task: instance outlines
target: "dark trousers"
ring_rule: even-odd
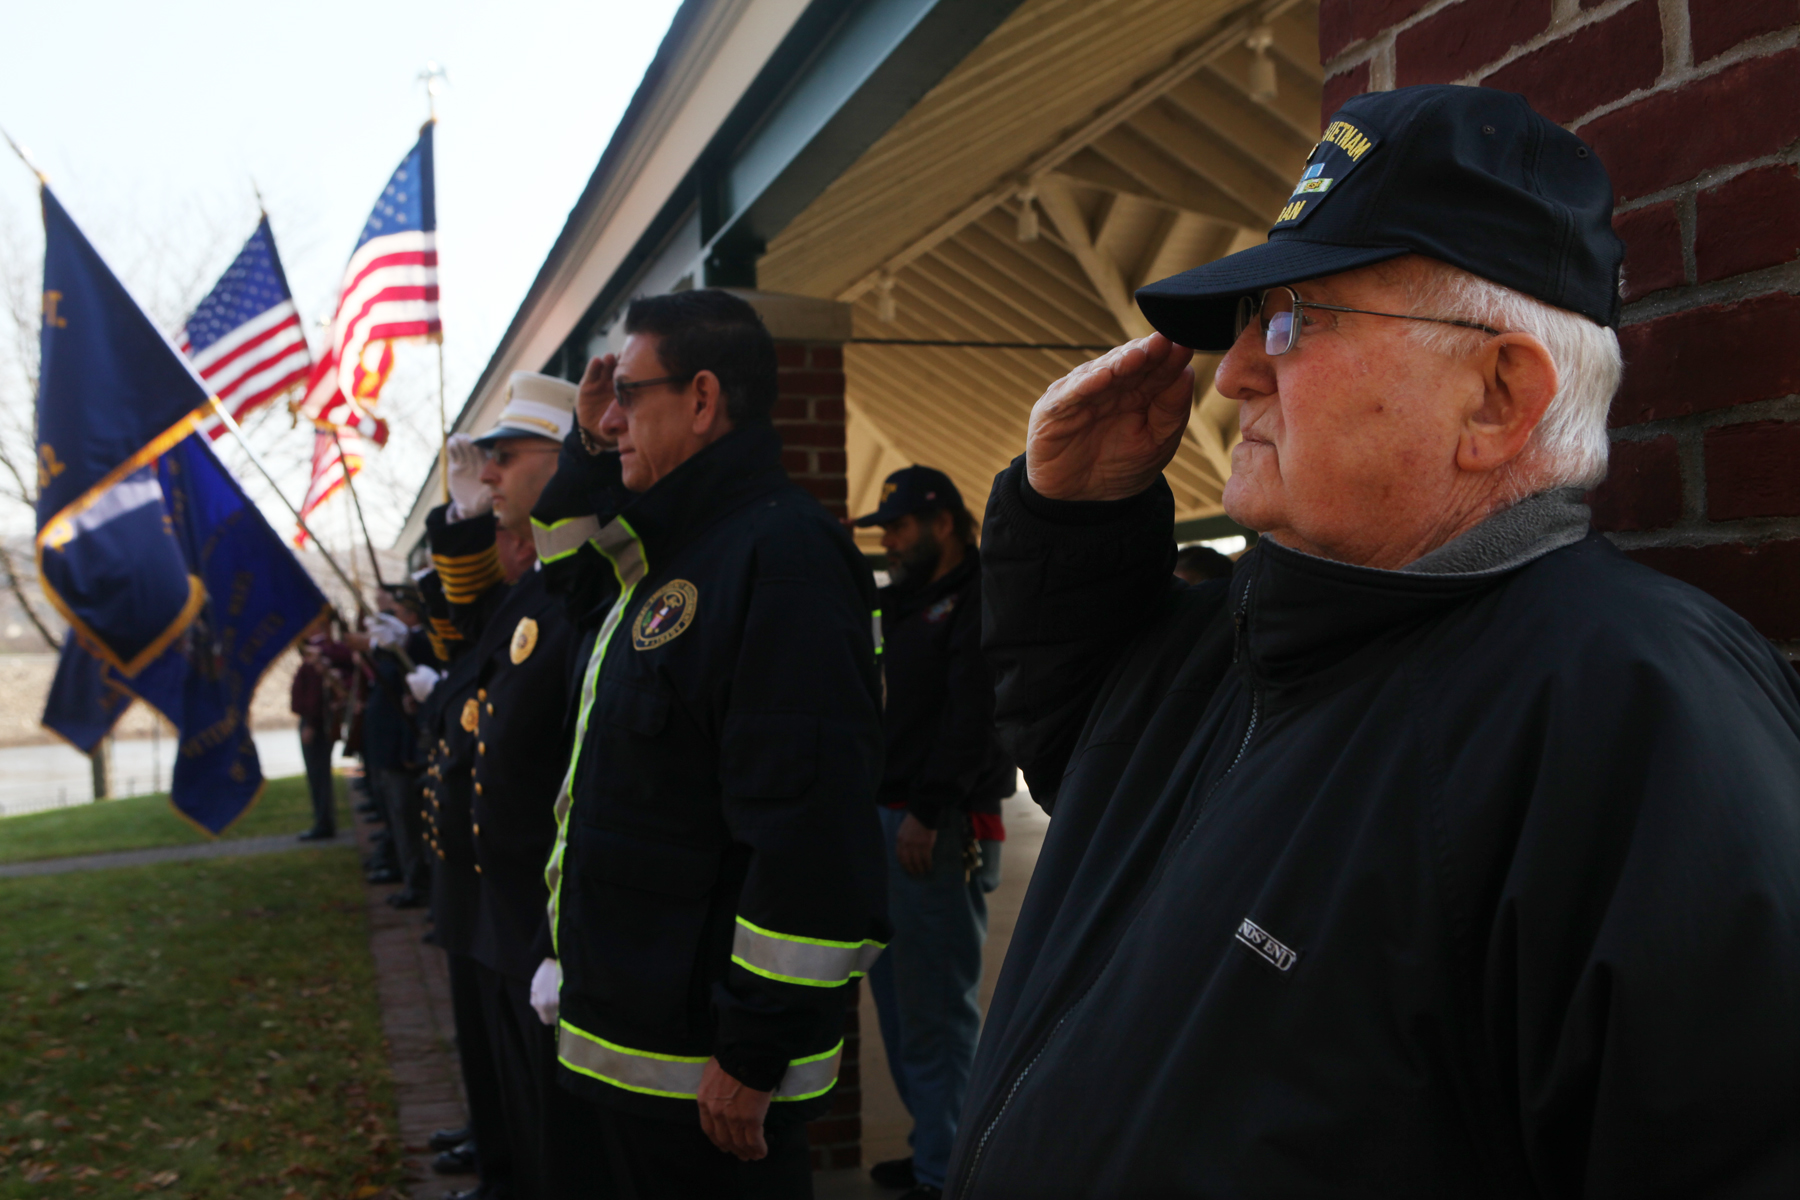
[[[546,1111],[564,1104],[563,1095],[555,1086],[555,1030],[543,1024],[529,1002],[529,985],[476,963],[484,1020],[493,1060],[509,1141],[514,1150],[512,1195],[519,1200],[551,1200],[571,1194],[545,1165],[546,1122],[559,1120],[556,1113]]]
[[[764,1127],[769,1156],[754,1162],[743,1162],[716,1148],[697,1125],[625,1114],[564,1092],[565,1102],[546,1134],[555,1144],[552,1167],[562,1185],[562,1194],[596,1200],[811,1200],[814,1191],[806,1125],[793,1122]]]
[[[495,1067],[495,1055],[489,1039],[483,1006],[479,964],[465,954],[448,953],[450,991],[458,1052],[477,1153],[477,1169],[483,1188],[497,1200],[513,1195],[514,1158],[504,1112],[502,1090]]]
[[[424,825],[422,803],[411,773],[400,769],[379,768],[372,772],[372,790],[380,808],[387,815],[389,833],[398,868],[407,889],[421,896],[428,895],[430,887],[429,869],[424,850]]]
[[[334,835],[336,827],[335,808],[335,788],[331,768],[331,757],[334,743],[315,731],[312,741],[302,741],[302,754],[313,810],[313,830],[324,835]]]

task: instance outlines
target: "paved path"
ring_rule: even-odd
[[[0,865],[0,879],[48,875],[70,872],[148,865],[176,861],[258,855],[299,849],[343,844],[342,838],[336,842],[299,842],[292,833],[259,838],[222,840],[198,844],[158,847],[100,854],[65,857]]]

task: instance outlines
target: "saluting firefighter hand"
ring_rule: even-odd
[[[1112,350],[1052,383],[1030,412],[1027,437],[1027,477],[1034,490],[1046,498],[1075,501],[1103,501],[1129,498],[1145,490],[1174,456],[1191,411],[1193,387],[1192,352],[1155,333]]]
[[[714,1057],[706,1062],[698,1094],[699,1115],[703,1131],[715,1145],[743,1161],[756,1161],[767,1156],[768,1151],[763,1132],[763,1125],[773,1093],[751,1089],[727,1073]]]
[[[579,386],[576,404],[576,421],[594,439],[610,446],[612,441],[601,434],[601,420],[615,398],[613,380],[618,360],[618,355],[610,353],[590,360]]]

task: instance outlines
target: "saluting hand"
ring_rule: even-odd
[[[768,1150],[763,1131],[763,1125],[773,1093],[749,1088],[727,1073],[714,1057],[705,1064],[697,1099],[701,1125],[708,1138],[720,1149],[744,1161],[754,1161],[767,1157]]]
[[[1033,489],[1047,498],[1077,501],[1103,501],[1129,498],[1147,489],[1174,455],[1191,412],[1193,387],[1192,352],[1155,332],[1082,365],[1051,385],[1033,407],[1027,432],[1027,477]]]
[[[618,360],[617,354],[608,354],[590,359],[579,386],[576,404],[576,418],[578,423],[592,438],[609,445],[611,440],[601,434],[601,419],[614,401],[613,379]]]

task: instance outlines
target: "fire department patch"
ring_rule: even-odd
[[[522,663],[532,654],[538,639],[538,626],[534,619],[526,617],[520,620],[516,628],[510,644],[510,652],[511,662],[515,665]]]
[[[477,700],[472,697],[466,700],[461,713],[460,722],[462,728],[469,733],[477,733],[479,726],[479,706]]]
[[[641,651],[657,648],[677,637],[689,627],[697,610],[697,589],[691,582],[678,579],[663,585],[643,604],[633,625],[632,638],[634,649]]]

